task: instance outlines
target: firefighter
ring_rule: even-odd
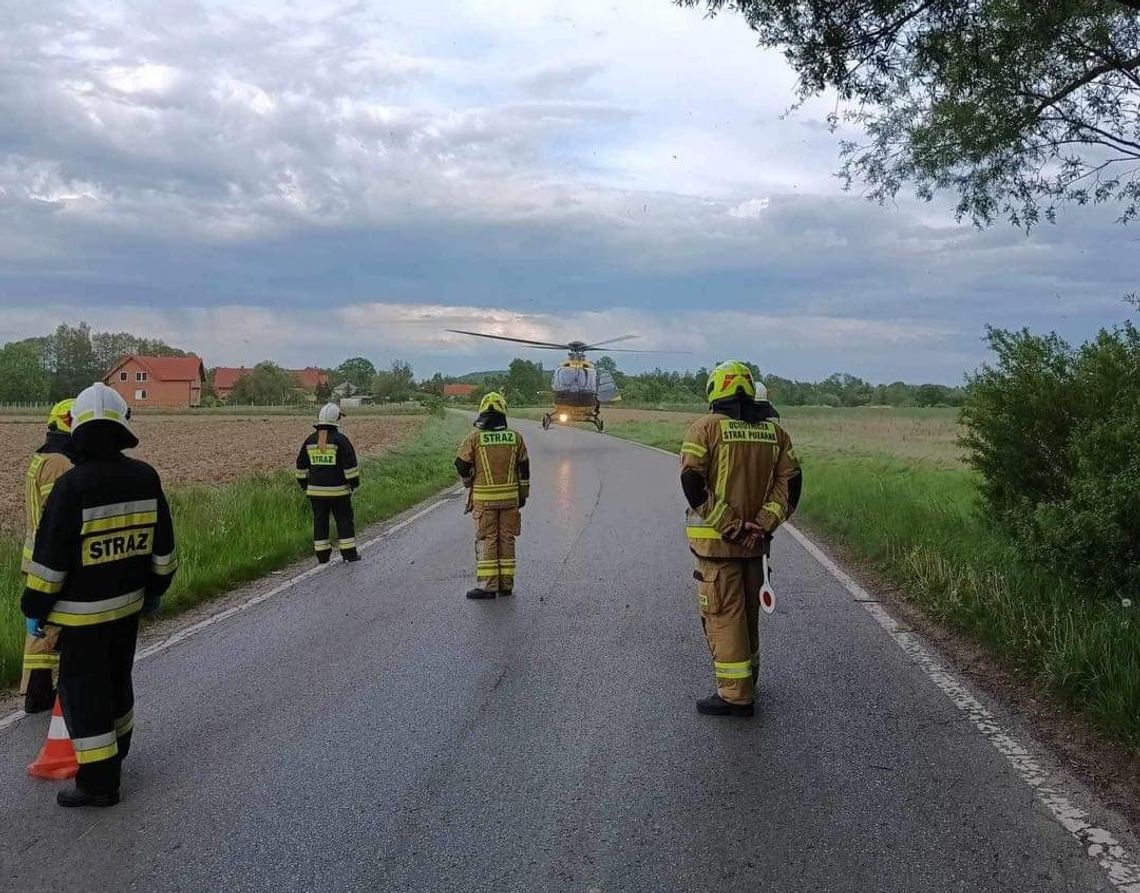
[[[72,455],[76,465],[57,481],[45,505],[29,563],[21,606],[24,614],[39,626],[60,625],[59,696],[79,766],[75,788],[56,795],[60,806],[111,806],[119,801],[121,765],[130,748],[134,718],[132,671],[140,615],[154,615],[176,569],[172,520],[158,475],[152,467],[122,454],[139,443],[128,426],[130,412],[122,397],[100,382],[78,394],[72,409]]]
[[[57,403],[48,415],[46,441],[34,454],[26,475],[25,503],[26,515],[26,538],[23,548],[21,570],[26,573],[33,556],[35,534],[41,518],[44,505],[56,481],[73,466],[70,453],[72,398]],[[59,659],[56,649],[60,628],[53,624],[40,627],[36,621],[29,621],[27,625],[20,692],[25,697],[24,710],[29,714],[51,709],[55,699],[55,680],[58,673]]]
[[[344,415],[336,403],[328,403],[320,409],[314,432],[303,443],[296,461],[296,477],[301,488],[309,498],[312,506],[314,529],[314,549],[318,562],[322,564],[329,562],[332,550],[330,535],[330,513],[335,519],[340,553],[343,561],[354,562],[360,559],[356,545],[351,494],[360,484],[360,472],[355,451],[349,439],[339,431],[339,423]]]
[[[699,713],[712,715],[746,717],[754,715],[754,696],[759,667],[759,595],[773,531],[790,517],[798,502],[802,483],[801,469],[789,438],[762,389],[759,395],[751,372],[745,364],[731,360],[717,365],[706,380],[710,412],[690,425],[681,449],[681,484],[688,505],[687,536],[696,561],[699,613],[712,656],[717,692],[696,702]]]
[[[465,593],[468,599],[491,599],[512,594],[515,574],[515,541],[521,530],[521,511],[529,497],[530,471],[527,450],[521,434],[508,428],[506,416],[507,407],[504,396],[491,391],[481,401],[474,431],[461,443],[455,465],[460,477],[469,491],[466,512],[472,513],[476,527],[476,587]]]

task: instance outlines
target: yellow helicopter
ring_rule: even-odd
[[[620,395],[612,375],[604,370],[599,370],[586,357],[587,352],[603,350],[607,352],[648,353],[656,352],[604,347],[639,337],[635,335],[626,335],[591,344],[575,341],[562,344],[469,331],[448,329],[453,333],[520,344],[537,349],[566,350],[569,356],[553,372],[551,384],[554,400],[553,409],[542,416],[543,429],[549,429],[552,423],[569,424],[584,422],[591,423],[600,431],[605,430],[601,412],[602,406],[620,401]]]

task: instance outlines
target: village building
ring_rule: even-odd
[[[224,402],[228,400],[236,383],[242,378],[252,373],[254,368],[244,367],[219,367],[214,370],[213,387],[214,394],[219,400]],[[328,385],[328,375],[319,368],[310,366],[303,369],[287,370],[295,379],[297,388],[314,395],[318,388]]]
[[[155,357],[135,355],[123,356],[104,377],[104,383],[118,392],[131,407],[175,409],[196,407],[200,405],[202,388],[205,380],[205,370],[201,359],[193,354],[183,357]]]
[[[477,386],[473,384],[457,383],[443,384],[443,395],[446,399],[455,400],[461,400],[470,398],[477,390]]]

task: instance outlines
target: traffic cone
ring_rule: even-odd
[[[34,777],[55,780],[63,780],[72,778],[77,774],[78,766],[75,753],[62,712],[59,698],[57,696],[52,712],[47,738],[36,760],[27,767],[28,774]]]

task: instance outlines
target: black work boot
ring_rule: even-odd
[[[319,552],[315,554],[319,564],[326,564],[330,561],[331,552]]]
[[[471,599],[494,599],[496,596],[496,592],[477,587],[470,590],[466,593],[466,598]]]
[[[504,597],[513,595],[513,590],[509,589],[500,590],[497,592],[497,596]]]
[[[344,562],[355,562],[361,560],[361,559],[356,548],[352,548],[341,551],[341,555]]]
[[[79,807],[97,807],[102,808],[114,806],[120,802],[120,795],[118,791],[113,791],[109,793],[98,794],[86,792],[77,787],[69,790],[64,790],[57,793],[57,805],[70,808]]]
[[[745,704],[733,704],[726,701],[717,694],[709,696],[696,702],[698,712],[705,715],[741,717],[752,717],[754,713],[754,707],[753,703]]]

